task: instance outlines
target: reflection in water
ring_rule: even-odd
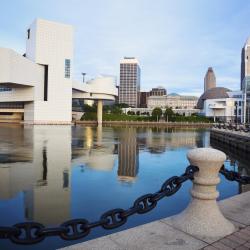
[[[30,145],[24,151],[28,150],[33,152],[33,156],[26,165],[22,165],[18,162],[6,161],[0,164],[0,188],[1,190],[0,199],[10,199],[16,196],[17,192],[24,191],[25,216],[27,219],[40,221],[45,224],[57,224],[66,219],[70,216],[70,190],[61,188],[63,187],[67,188],[69,185],[69,170],[71,163],[71,128],[68,126],[57,127],[53,126],[36,126],[32,127],[25,127],[19,130],[23,133],[21,145]],[[15,152],[21,149],[16,144],[15,138],[5,138],[7,143],[14,148],[10,152],[10,159],[15,159]]]
[[[226,153],[227,155],[227,160],[234,169],[234,171],[236,171],[238,167],[238,172],[243,175],[250,176],[250,155],[247,153],[243,151],[233,147],[231,147],[227,144],[222,143],[212,138],[211,141],[211,146]],[[250,184],[246,185],[239,184],[239,193],[250,191]]]
[[[196,147],[209,146],[209,132],[195,129],[181,130],[170,128],[128,128],[65,126],[9,126],[0,125],[0,221],[4,219],[7,224],[13,222],[6,210],[13,206],[9,201],[21,201],[20,210],[22,217],[15,217],[18,222],[24,219],[38,221],[46,225],[57,225],[70,218],[83,217],[95,219],[104,211],[114,207],[129,207],[133,199],[140,195],[157,189],[168,176],[176,175],[182,173],[187,164],[186,155],[187,150]],[[168,206],[169,214],[166,214],[166,208],[162,208],[162,214],[152,213],[154,217],[146,216],[155,219],[173,214],[187,204],[188,200],[187,185],[180,194],[176,196],[176,202]],[[249,157],[246,162],[242,161],[242,156],[237,158],[233,156],[230,162],[236,164],[241,172],[249,174]],[[230,192],[235,192],[230,182]],[[250,187],[241,186],[240,191]],[[2,212],[8,215],[4,218]]]
[[[134,179],[137,175],[139,167],[139,148],[137,143],[137,139],[136,128],[127,128],[120,132],[120,141],[118,145],[118,176],[121,181],[133,181]]]

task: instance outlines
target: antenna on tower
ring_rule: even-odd
[[[86,73],[82,73],[83,78],[83,82],[85,82],[85,77]]]

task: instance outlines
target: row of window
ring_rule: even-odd
[[[70,78],[70,59],[65,59],[65,78]]]
[[[12,88],[6,87],[0,87],[0,92],[11,91],[12,91]]]

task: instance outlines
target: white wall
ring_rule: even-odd
[[[35,62],[35,63],[48,65],[48,101],[45,101],[36,99],[34,103],[34,123],[52,122],[51,121],[55,122],[70,123],[72,118],[72,82],[71,78],[65,78],[65,59],[70,59],[71,63],[71,74],[72,76],[73,54],[73,30],[72,26],[53,22],[41,19],[37,19],[30,27],[30,39],[27,39],[26,56]],[[37,92],[41,92],[38,89]]]
[[[24,86],[37,86],[43,84],[44,74],[44,67],[36,64],[21,55],[10,49],[2,48],[0,48],[0,83],[14,83],[20,84]],[[1,88],[1,84],[0,85]]]

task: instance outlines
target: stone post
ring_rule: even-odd
[[[102,117],[103,105],[103,101],[102,100],[98,100],[97,105],[97,121],[98,125],[101,125],[102,123]]]
[[[199,166],[199,171],[195,173],[191,193],[192,199],[188,207],[180,214],[171,218],[171,224],[175,227],[189,234],[202,238],[221,238],[234,232],[235,228],[233,224],[223,216],[217,204],[216,199],[219,195],[219,193],[216,189],[216,185],[221,181],[218,175],[220,169],[226,158],[226,155],[222,152],[218,150],[210,148],[197,148],[199,149],[194,149],[188,152],[187,157],[191,165]]]

